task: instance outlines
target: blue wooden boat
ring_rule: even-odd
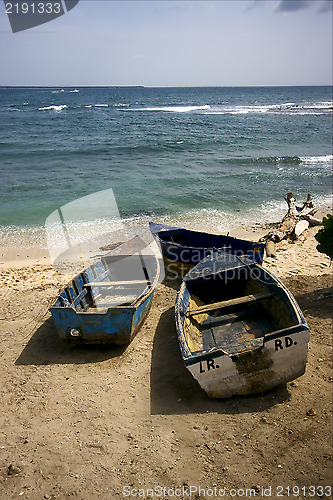
[[[129,343],[138,331],[147,316],[158,281],[160,269],[158,260],[152,250],[144,245],[135,245],[125,244],[116,250],[116,254],[110,252],[75,276],[63,289],[58,296],[50,309],[60,338],[75,343],[101,343],[124,344]]]
[[[225,235],[218,235],[189,230],[187,229],[150,222],[149,226],[152,234],[159,246],[167,267],[171,271],[187,271],[196,265],[213,251],[222,250],[227,253],[248,256],[258,263],[262,263],[264,255],[265,244],[241,239]]]
[[[180,349],[185,365],[209,397],[221,398],[262,392],[301,376],[305,371],[310,333],[303,315],[295,299],[288,289],[270,272],[250,259],[221,253],[214,253],[202,261],[184,277],[175,303],[175,317]]]

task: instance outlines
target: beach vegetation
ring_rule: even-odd
[[[331,214],[327,214],[327,216],[323,218],[322,222],[323,226],[317,233],[315,237],[319,244],[316,247],[318,251],[325,254],[330,257],[331,261],[333,258],[333,217]]]

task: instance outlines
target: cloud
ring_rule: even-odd
[[[321,6],[319,10],[319,12],[325,12],[332,11],[333,5],[333,1],[331,0],[321,0],[320,5],[321,3]]]
[[[309,1],[305,0],[280,0],[280,1],[277,6],[276,11],[281,12],[288,12],[300,10],[304,9],[309,7],[310,3]]]
[[[247,12],[252,10],[263,6],[266,2],[266,0],[248,0],[245,10]]]
[[[281,12],[285,13],[289,12],[293,12],[306,9],[313,5],[320,8],[317,10],[320,12],[326,12],[332,9],[333,4],[332,0],[279,0],[278,4],[276,8],[276,12]]]

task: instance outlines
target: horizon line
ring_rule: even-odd
[[[328,84],[260,84],[238,85],[142,85],[138,84],[128,85],[63,85],[13,85],[0,84],[0,88],[69,88],[229,88],[268,87],[332,87],[333,83]]]

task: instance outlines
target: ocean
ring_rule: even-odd
[[[45,223],[51,213],[80,198],[112,190],[122,221],[131,227],[146,225],[151,220],[215,232],[223,232],[255,223],[279,221],[288,208],[283,197],[291,190],[300,204],[306,199],[307,193],[311,193],[316,205],[325,209],[332,204],[332,87],[314,87],[164,88],[127,87],[69,88],[0,88],[1,139],[0,190],[1,194],[0,233],[3,242],[19,242],[24,238],[41,242]],[[99,227],[108,224],[107,214],[98,221]],[[84,208],[77,223],[85,224]]]

